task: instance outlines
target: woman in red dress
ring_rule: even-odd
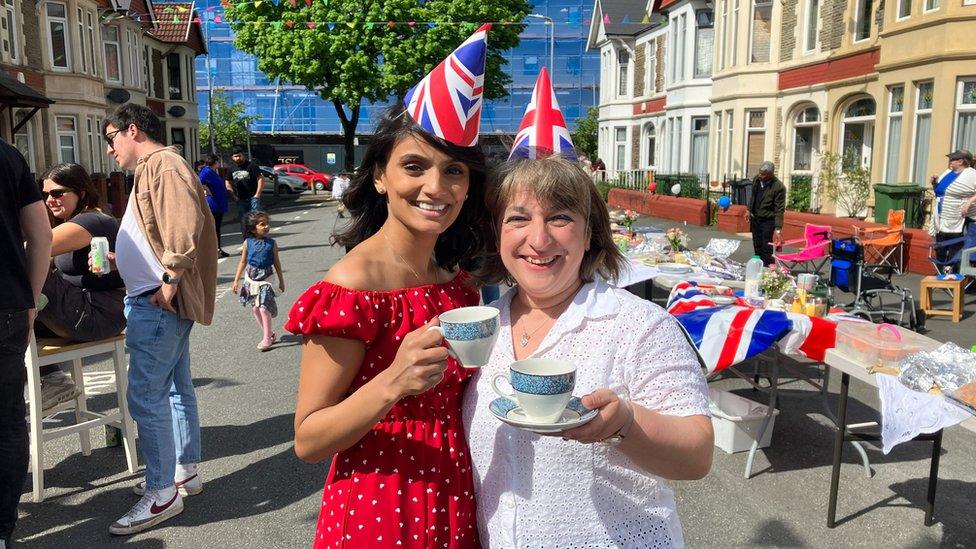
[[[459,266],[482,251],[479,232],[484,191],[484,158],[478,147],[460,147],[426,133],[407,116],[389,116],[400,112],[391,111],[379,126],[353,182],[342,198],[353,219],[347,231],[333,236],[333,243],[353,248],[294,303],[285,329],[305,336],[294,428],[296,454],[305,461],[318,462],[332,457],[313,547],[476,547],[478,543],[470,460],[460,415],[461,396],[472,372],[449,358],[438,331],[427,331],[441,312],[478,303],[478,293]]]

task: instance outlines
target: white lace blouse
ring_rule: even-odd
[[[488,405],[496,396],[489,384],[495,374],[504,372],[514,360],[510,307],[513,290],[492,305],[500,309],[500,335],[490,359],[468,386],[462,406],[473,466],[481,541],[487,547],[552,548],[615,547],[649,548],[683,547],[683,539],[672,490],[664,479],[639,471],[627,456],[608,444],[584,444],[555,437],[545,437],[505,425],[488,412]],[[568,360],[578,365],[575,395],[580,396],[605,386],[651,410],[675,416],[708,415],[707,386],[699,363],[674,320],[662,308],[599,280],[583,286],[565,313],[559,317],[533,356]]]

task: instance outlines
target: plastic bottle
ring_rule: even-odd
[[[757,299],[761,297],[760,292],[760,285],[764,266],[762,260],[756,254],[746,263],[745,276],[745,295],[746,299]]]

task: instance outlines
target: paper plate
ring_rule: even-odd
[[[660,271],[664,273],[671,274],[683,274],[691,272],[692,268],[688,265],[677,263],[660,263],[656,265]]]

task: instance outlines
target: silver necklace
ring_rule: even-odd
[[[544,326],[552,319],[545,320],[538,326],[530,332],[526,331],[525,320],[522,318],[522,334],[519,340],[521,347],[526,347],[533,336]],[[555,305],[545,308],[539,308],[543,311],[556,309],[564,304],[575,296],[579,290],[579,286],[566,298]]]

